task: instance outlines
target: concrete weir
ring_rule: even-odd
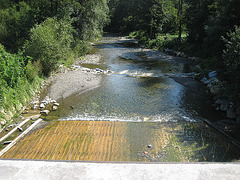
[[[82,179],[86,180],[91,179],[115,179],[113,180],[122,179],[132,180],[147,179],[166,179],[173,180],[177,179],[192,180],[204,180],[208,179],[212,180],[235,180],[240,178],[240,163],[127,163],[85,162],[63,161],[56,161],[12,160],[0,160],[0,178],[5,180],[14,179],[22,180],[35,179],[54,180],[65,179],[69,180],[76,179]]]

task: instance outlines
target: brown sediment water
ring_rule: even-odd
[[[36,131],[22,140],[1,158],[34,159],[63,160],[101,161],[153,161],[160,152],[166,149],[169,139],[169,135],[166,130],[167,127],[159,128],[159,124],[152,124],[152,130],[146,129],[149,125],[146,123],[141,123],[109,121],[55,121],[45,128],[40,130]],[[141,131],[141,137],[137,137],[129,131]],[[132,146],[137,139],[138,143],[133,148]],[[151,148],[147,147],[151,143]]]
[[[203,135],[200,141],[199,135],[193,134],[196,130],[197,126],[193,124],[185,124],[177,123],[173,124],[168,122],[129,122],[107,121],[54,121],[44,128],[34,132],[22,140],[5,154],[1,158],[16,159],[32,159],[55,160],[69,160],[92,161],[124,161],[159,162],[188,162],[205,161],[210,158],[213,160],[214,157],[209,157],[209,148],[211,149],[210,153],[218,160],[222,158],[222,154],[227,154],[226,150],[219,154],[219,145],[213,145],[209,144],[209,138]],[[199,138],[199,142],[197,144],[194,138]],[[233,152],[228,148],[228,153]],[[197,130],[201,131],[202,127]]]

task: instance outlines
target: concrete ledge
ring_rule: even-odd
[[[9,179],[20,180],[36,179],[52,180],[67,179],[65,180],[78,179],[82,179],[86,180],[91,179],[115,179],[113,180],[122,179],[132,180],[145,179],[166,179],[173,180],[177,179],[202,180],[210,179],[223,180],[232,180],[239,179],[240,175],[240,163],[184,163],[145,163],[120,163],[88,162],[54,161],[16,160],[2,160],[0,162],[0,179],[9,180]]]

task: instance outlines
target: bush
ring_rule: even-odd
[[[43,75],[49,75],[50,72],[56,68],[56,66],[60,60],[66,60],[71,57],[72,53],[71,46],[73,42],[73,29],[70,21],[62,20],[57,21],[57,19],[53,18],[48,18],[42,23],[36,26],[31,29],[30,40],[25,43],[24,48],[25,54],[26,54],[34,58],[35,61],[39,60],[41,63]]]
[[[76,40],[74,44],[74,53],[77,57],[82,56],[89,52],[91,48],[91,46],[90,42],[82,40]]]
[[[225,69],[226,75],[226,81],[228,82],[229,86],[229,91],[231,91],[233,96],[240,98],[240,93],[239,95],[240,87],[240,71],[239,73],[240,65],[240,27],[235,27],[235,31],[227,34],[228,38],[223,38],[226,48],[224,51],[223,56],[223,60],[226,67],[226,71]]]
[[[226,38],[224,38],[224,41],[226,45],[226,50],[224,50],[223,59],[224,57],[224,62],[226,66],[229,71],[234,71],[239,70],[240,66],[240,58],[239,60],[240,54],[240,27],[236,27],[234,32],[231,32],[226,35],[228,35],[228,39]]]
[[[3,46],[1,44],[0,47],[0,77],[1,81],[6,83],[6,85],[12,88],[17,87],[22,80],[25,79],[24,69],[25,61],[28,61],[28,59],[18,54],[16,55],[11,54],[6,52]]]
[[[0,12],[0,42],[5,46],[7,50],[13,52],[17,52],[19,48],[21,48],[24,43],[26,38],[28,38],[28,33],[31,28],[33,24],[32,18],[34,17],[30,16],[30,14],[31,9],[28,4],[24,2],[21,2],[14,4],[6,9],[1,9]]]
[[[36,73],[36,69],[34,65],[32,65],[31,58],[23,56],[22,53],[15,54],[11,54],[5,51],[5,48],[0,43],[0,109],[8,110],[14,113],[20,110],[22,106],[27,103],[32,94],[34,87],[39,86],[39,78],[33,74]],[[0,115],[3,119],[4,116],[0,111]]]

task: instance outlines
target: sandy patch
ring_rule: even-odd
[[[91,90],[98,87],[100,84],[102,77],[102,76],[94,71],[90,70],[86,70],[86,68],[82,68],[80,67],[76,69],[64,73],[60,73],[50,79],[51,85],[49,86],[47,96],[51,97],[50,98],[55,100],[64,99],[74,94],[86,92],[86,91]],[[75,65],[84,63],[88,63],[95,64],[99,63],[101,56],[97,54],[93,54],[95,55],[87,55],[84,60],[80,60],[75,62]]]

